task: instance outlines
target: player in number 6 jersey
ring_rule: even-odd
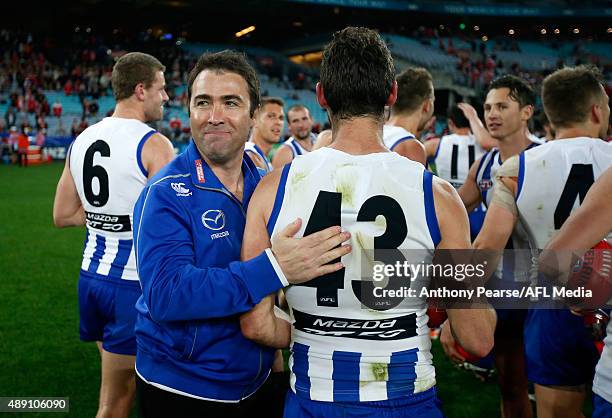
[[[300,216],[306,222],[298,235],[308,235],[330,222],[339,222],[352,233],[352,253],[342,259],[346,269],[337,274],[324,276],[305,286],[292,286],[285,291],[293,320],[291,343],[291,387],[285,404],[285,417],[338,416],[358,409],[363,416],[379,416],[381,407],[393,417],[441,417],[435,392],[435,372],[432,364],[425,302],[406,299],[386,309],[367,309],[362,306],[364,283],[361,279],[359,249],[413,249],[432,254],[435,248],[470,249],[467,215],[454,188],[425,170],[423,165],[389,151],[382,141],[384,106],[393,105],[397,92],[392,60],[388,49],[378,34],[365,28],[347,28],[336,34],[325,50],[317,92],[318,102],[330,115],[334,140],[331,145],[308,154],[265,177],[251,200],[243,244],[243,257],[248,259],[270,244],[269,236],[290,222],[290,217]],[[495,313],[490,309],[451,309],[448,314],[454,333],[468,351],[481,356],[486,355],[492,347]],[[269,297],[241,318],[241,329],[247,337],[266,345],[275,337],[273,299]]]
[[[80,336],[83,341],[96,341],[101,355],[102,365],[100,399],[97,417],[128,417],[135,391],[134,368],[136,345],[134,330],[136,314],[135,303],[141,293],[136,267],[132,238],[132,216],[134,205],[148,179],[174,158],[173,147],[168,139],[145,124],[162,119],[164,103],[169,99],[165,91],[164,67],[155,57],[134,51],[121,57],[113,68],[112,79],[113,92],[117,103],[112,117],[108,117],[86,129],[71,145],[64,170],[58,184],[53,209],[54,224],[58,227],[86,225],[87,231],[79,282]]]

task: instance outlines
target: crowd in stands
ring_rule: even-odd
[[[490,39],[483,34],[475,31],[465,30],[453,31],[447,27],[436,28],[421,26],[411,34],[412,38],[423,44],[439,50],[448,55],[456,58],[457,81],[476,90],[477,94],[481,94],[492,80],[501,74],[512,74],[527,80],[535,86],[539,86],[546,75],[551,72],[566,65],[577,65],[589,63],[599,67],[607,79],[612,78],[612,60],[604,60],[596,54],[590,53],[585,47],[586,40],[582,38],[571,41],[566,39],[562,41],[554,36],[547,39],[538,39],[537,43],[544,49],[550,51],[550,56],[540,63],[542,68],[536,69],[527,67],[520,57],[527,57],[532,51],[524,51],[518,37],[507,35],[495,36]]]
[[[111,74],[115,58],[127,50],[141,50],[157,56],[166,66],[167,93],[170,99],[166,106],[165,119],[156,127],[174,141],[186,143],[190,138],[189,126],[179,114],[185,115],[187,74],[197,58],[196,52],[178,46],[174,41],[165,42],[149,30],[128,41],[119,34],[111,40],[91,34],[86,28],[79,28],[69,43],[48,38],[36,39],[30,34],[0,30],[0,111],[4,116],[0,121],[0,135],[6,144],[12,127],[31,138],[38,134],[56,136],[75,136],[92,124],[112,113],[114,104],[111,88]],[[510,73],[528,80],[537,87],[545,76],[555,68],[528,69],[518,60],[501,59],[503,54],[521,53],[521,43],[514,38],[505,36],[485,40],[474,32],[460,31],[451,34],[448,28],[443,31],[436,28],[420,27],[410,35],[411,40],[454,59],[453,66],[444,70],[453,72],[453,79],[457,84],[475,89],[477,97],[494,78],[502,74]],[[312,70],[288,65],[279,57],[255,49],[249,57],[261,77],[263,95],[284,95],[286,99],[301,100],[300,91],[313,91],[316,78]],[[562,45],[566,52],[556,63],[556,67],[590,62],[600,67],[609,80],[612,75],[612,66],[609,58],[605,61],[585,50],[583,41],[576,41],[568,47],[553,38],[544,45],[550,50],[558,50]],[[75,105],[68,109],[69,102]]]

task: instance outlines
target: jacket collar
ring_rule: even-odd
[[[195,144],[192,138],[185,153],[187,157],[187,162],[190,168],[191,180],[195,186],[211,189],[221,190],[231,194],[224,186],[201,155]],[[261,178],[261,174],[250,158],[244,158],[243,154],[242,165],[242,171],[244,178],[244,182],[243,207],[247,206],[256,186]]]

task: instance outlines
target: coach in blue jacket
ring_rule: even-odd
[[[144,417],[242,416],[248,408],[250,396],[265,382],[271,367],[274,351],[245,339],[240,330],[239,315],[251,309],[266,296],[291,283],[299,283],[341,268],[340,263],[326,264],[350,251],[349,246],[338,246],[349,238],[337,226],[299,240],[292,238],[301,225],[299,220],[273,241],[272,249],[247,262],[239,262],[248,202],[260,178],[260,173],[244,152],[253,114],[259,103],[259,83],[255,72],[241,53],[224,51],[219,53],[202,55],[189,75],[188,90],[191,131],[193,138],[187,150],[157,174],[143,191],[134,209],[134,238],[138,271],[143,293],[137,304],[138,315],[136,330],[138,348],[136,365],[140,415]],[[277,318],[279,328],[289,333],[288,322]]]

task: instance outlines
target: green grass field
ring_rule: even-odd
[[[55,190],[63,165],[56,163],[49,165],[22,169],[12,166],[0,166],[0,212],[2,219],[0,226],[0,326],[0,396],[58,396],[70,398],[70,417],[94,417],[97,407],[99,376],[99,356],[94,343],[80,343],[78,335],[78,314],[77,281],[85,232],[83,228],[55,229],[52,223],[52,207]],[[434,355],[440,396],[446,416],[451,418],[499,417],[499,394],[495,384],[481,382],[464,371],[455,369],[446,358],[436,340],[434,344]],[[22,415],[29,417],[50,415],[29,413]]]

